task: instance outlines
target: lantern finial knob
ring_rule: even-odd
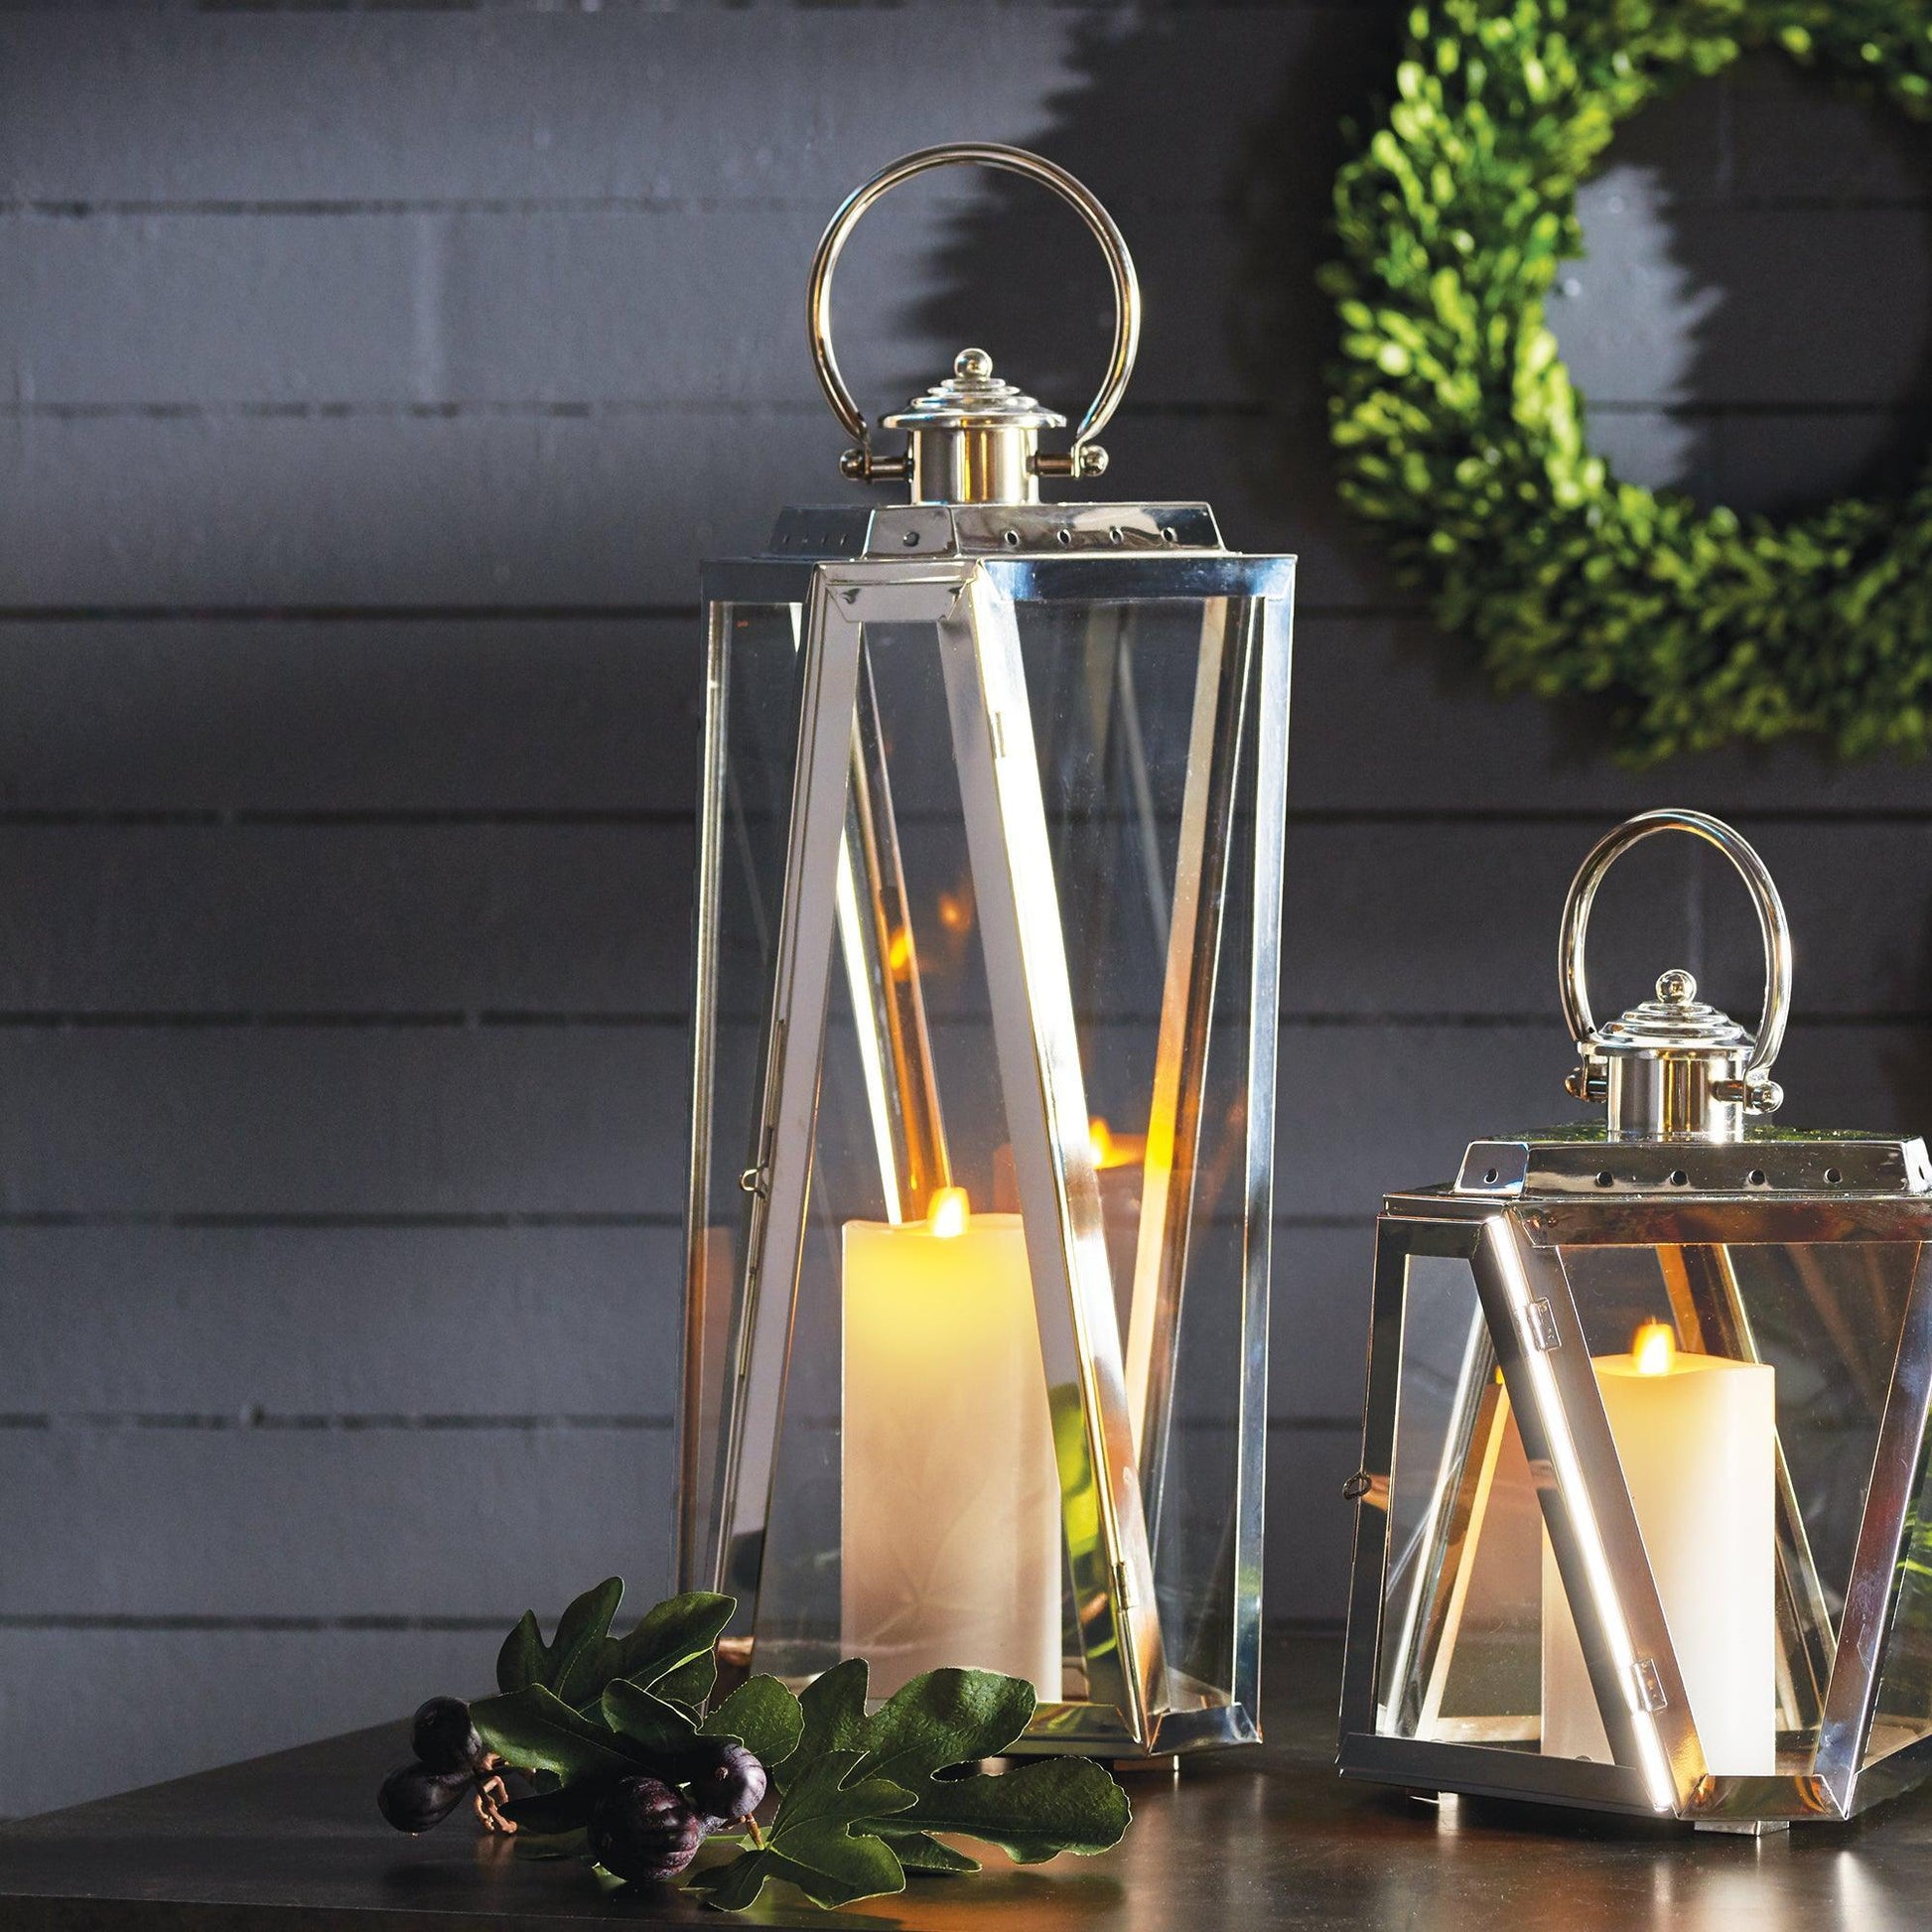
[[[1672,968],[1661,974],[1654,985],[1658,1001],[1674,1007],[1687,1007],[1694,1003],[1697,991],[1697,981],[1691,973],[1681,968]]]
[[[985,349],[969,347],[960,351],[955,357],[953,366],[956,377],[970,379],[983,379],[992,375],[993,369],[993,358]]]

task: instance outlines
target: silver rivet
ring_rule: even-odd
[[[1766,1177],[1764,1171],[1757,1169],[1753,1169],[1746,1175],[1747,1183],[1753,1186],[1765,1185]]]
[[[1124,542],[1123,530],[1118,526],[1110,526],[1108,533],[1110,543],[1118,546]]]
[[[1823,1178],[1828,1185],[1838,1185],[1842,1180],[1843,1176],[1841,1171],[1834,1167],[1825,1169]]]
[[[1019,531],[1014,528],[1008,528],[1003,533],[1003,542],[1010,547],[1018,547],[1021,541]]]
[[[920,534],[916,528],[908,529],[903,533],[902,540],[905,547],[916,547],[920,541]]]
[[[1067,547],[1071,545],[1073,539],[1071,530],[1062,526],[1056,533],[1056,542],[1062,547]]]

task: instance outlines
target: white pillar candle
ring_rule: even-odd
[[[848,1222],[843,1229],[842,1641],[846,1653],[870,1659],[870,1695],[887,1697],[917,1673],[946,1665],[985,1668],[1028,1679],[1046,1702],[1061,1698],[1061,1530],[1058,1482],[1024,1229],[1019,1214],[970,1214],[963,1189],[944,1189],[923,1223]]]
[[[1775,1372],[1771,1366],[1676,1350],[1672,1330],[1659,1322],[1640,1328],[1630,1354],[1595,1358],[1598,1385],[1709,1769],[1719,1775],[1768,1775],[1775,1772],[1776,1623],[1775,1598]],[[1543,1558],[1542,1752],[1608,1762],[1612,1757],[1547,1534]]]

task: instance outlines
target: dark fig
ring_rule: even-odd
[[[411,1743],[418,1759],[432,1771],[445,1775],[466,1774],[480,1769],[484,1750],[483,1742],[472,1723],[469,1705],[454,1697],[434,1697],[423,1704],[415,1714]]]
[[[769,1778],[762,1762],[744,1744],[722,1740],[680,1762],[679,1769],[689,1788],[692,1805],[710,1829],[717,1830],[740,1824],[757,1810],[766,1793]]]
[[[415,1760],[392,1771],[380,1787],[376,1802],[381,1815],[393,1828],[415,1835],[434,1827],[451,1814],[475,1786],[470,1774],[444,1775]]]
[[[640,1775],[621,1778],[600,1802],[588,1825],[588,1846],[597,1863],[618,1877],[627,1880],[664,1879],[678,1875],[690,1864],[706,1835],[705,1824],[675,1788],[656,1777]]]

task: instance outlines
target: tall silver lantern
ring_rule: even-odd
[[[1204,503],[1041,502],[1040,478],[1093,479],[1137,349],[1140,296],[1124,238],[1094,196],[1051,162],[1007,146],[951,146],[907,155],[851,196],[821,240],[808,298],[811,349],[831,408],[857,442],[839,465],[846,478],[904,485],[897,502],[783,511],[763,556],[706,566],[710,690],[703,782],[680,1509],[681,1579],[739,1596],[733,1656],[797,1683],[852,1653],[869,1657],[875,1697],[938,1664],[996,1668],[1034,1681],[1040,1699],[1028,1746],[1130,1756],[1256,1738],[1278,956],[1293,559],[1228,553]],[[897,416],[904,454],[878,450],[834,358],[828,314],[834,267],[857,219],[895,184],[955,162],[1011,171],[1058,192],[1105,250],[1118,310],[1107,379],[1062,452],[1040,447],[1065,419],[1004,381],[978,348]]]
[[[1629,820],[1594,847],[1571,887],[1560,938],[1563,1009],[1581,1057],[1569,1091],[1602,1110],[1591,1123],[1474,1143],[1452,1184],[1390,1194],[1378,1226],[1367,1415],[1346,1663],[1339,1763],[1345,1773],[1387,1783],[1674,1817],[1713,1829],[1754,1832],[1797,1820],[1842,1820],[1921,1779],[1932,1765],[1932,1505],[1927,1427],[1932,1371],[1932,1169],[1920,1140],[1763,1125],[1782,1097],[1769,1072],[1787,1025],[1792,961],[1783,907],[1761,860],[1732,828],[1696,812],[1654,811]],[[1761,930],[1768,985],[1756,1036],[1699,999],[1688,972],[1665,971],[1652,999],[1598,1026],[1586,991],[1585,942],[1593,895],[1616,857],[1664,831],[1693,834],[1725,852],[1751,890]]]

